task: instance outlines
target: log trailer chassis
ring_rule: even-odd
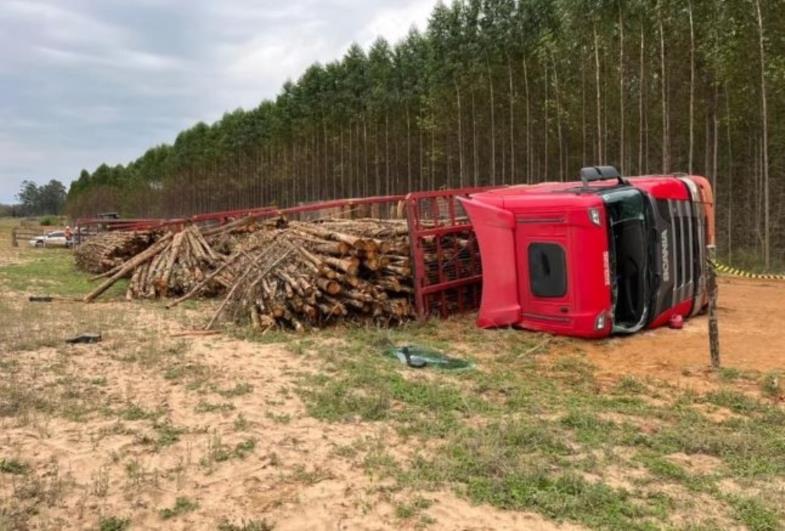
[[[478,322],[479,327],[512,326],[581,337],[601,337],[666,324],[673,315],[691,316],[702,310],[706,302],[706,257],[714,243],[714,219],[711,189],[706,178],[686,175],[650,176],[624,179],[611,167],[584,168],[581,182],[495,187],[463,188],[385,196],[315,202],[288,208],[265,207],[201,214],[183,219],[119,219],[89,218],[76,220],[75,237],[79,240],[104,230],[178,230],[190,223],[210,228],[244,217],[260,219],[282,216],[292,219],[343,217],[406,218],[409,229],[415,310],[419,320],[435,315],[444,317],[480,307]]]

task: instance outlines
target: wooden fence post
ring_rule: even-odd
[[[11,233],[12,246],[14,247],[18,247],[17,234],[17,228],[13,226]]]
[[[719,369],[721,365],[720,358],[719,333],[716,311],[717,307],[717,288],[716,271],[711,263],[708,268],[708,277],[707,282],[708,286],[708,326],[711,368],[715,369]]]

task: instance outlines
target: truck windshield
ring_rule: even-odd
[[[634,333],[646,325],[649,309],[648,260],[646,201],[641,191],[631,188],[622,188],[603,193],[609,225],[610,256],[613,296],[614,333]]]

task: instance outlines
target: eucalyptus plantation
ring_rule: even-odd
[[[169,216],[273,204],[281,206],[322,199],[403,193],[424,189],[573,179],[582,165],[614,164],[628,175],[688,171],[709,177],[715,185],[720,255],[756,255],[769,267],[785,261],[785,119],[785,80],[785,0],[466,0],[436,5],[426,27],[393,44],[379,38],[366,50],[354,44],[335,62],[310,66],[296,82],[286,82],[275,100],[264,100],[255,109],[233,111],[214,124],[199,123],[179,134],[172,145],[155,146],[126,166],[101,165],[92,172],[83,171],[68,191],[68,210],[73,216],[115,209],[128,215]]]

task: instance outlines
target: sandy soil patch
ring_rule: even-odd
[[[579,343],[590,362],[597,366],[599,378],[614,381],[626,375],[632,375],[643,378],[649,377],[700,392],[714,389],[723,383],[708,368],[708,345],[706,316],[700,316],[686,321],[682,331],[664,328],[643,332],[630,337],[617,337],[597,342],[585,341]],[[745,371],[769,372],[785,370],[785,339],[781,333],[785,328],[785,282],[751,280],[735,278],[720,277],[719,320],[722,361],[723,366]],[[757,392],[758,382],[741,380],[733,383],[751,392]]]

